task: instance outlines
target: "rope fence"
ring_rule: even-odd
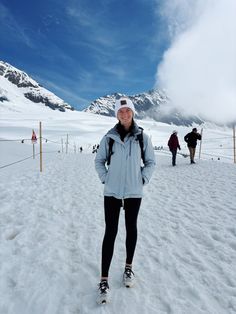
[[[75,153],[79,152],[81,153],[84,149],[80,144],[80,146],[75,144],[75,142],[70,144],[69,139],[69,134],[63,134],[60,141],[48,138],[42,136],[42,130],[40,131],[41,127],[41,123],[40,121],[39,130],[39,137],[37,138],[35,133],[33,129],[32,136],[31,138],[26,138],[4,139],[0,139],[0,143],[13,142],[19,143],[23,144],[27,142],[31,142],[32,144],[33,150],[33,154],[20,159],[13,162],[8,163],[4,165],[0,165],[0,170],[14,165],[31,159],[35,159],[36,156],[40,156],[40,172],[42,172],[42,156],[48,154],[60,153],[64,153],[64,151],[67,155],[68,153],[73,151]],[[57,146],[58,148],[55,150],[46,150],[46,148],[45,144],[52,144]],[[38,145],[39,143],[39,152],[35,154],[35,146]],[[86,146],[88,150],[91,149],[92,145],[88,143],[85,147],[86,150]],[[52,148],[54,147],[49,146]]]
[[[0,166],[0,170],[4,168],[12,166],[30,159],[35,159],[36,156],[40,156],[40,172],[42,172],[42,156],[46,154],[60,153],[64,153],[68,154],[69,150],[75,153],[79,152],[81,153],[85,148],[74,143],[73,144],[69,142],[69,134],[63,134],[60,141],[48,138],[42,136],[41,123],[40,121],[39,133],[39,137],[37,138],[34,130],[31,138],[4,139],[0,139],[0,142],[18,142],[23,143],[31,141],[33,149],[33,154],[19,160]],[[236,163],[236,158],[235,131],[235,127],[233,127],[233,136],[225,136],[213,138],[206,138],[205,139],[203,135],[199,147],[199,158],[206,156],[212,159],[216,158],[218,160],[224,159],[229,160],[233,160],[234,163]],[[169,148],[162,145],[158,146],[154,145],[154,150],[161,151],[165,154],[170,154]],[[42,149],[44,142],[44,144],[48,143],[57,145],[59,149],[47,151],[44,145],[44,149]],[[97,153],[98,145],[87,144],[87,150],[91,150],[92,153]],[[186,148],[186,152],[178,151],[178,154],[183,156],[185,158],[189,156],[187,146]],[[39,152],[35,154],[35,146],[38,142],[39,139]],[[225,143],[219,142],[223,140],[227,142]],[[222,153],[219,152],[227,152],[227,155]],[[157,138],[165,138],[161,136]],[[207,152],[207,151],[211,150],[211,153]]]
[[[11,163],[3,166],[0,166],[0,169],[2,169],[13,165],[24,161],[30,159],[34,158],[33,157],[33,155],[29,157],[27,157],[25,158]]]

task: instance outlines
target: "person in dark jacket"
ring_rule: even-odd
[[[176,166],[176,161],[177,149],[181,150],[179,142],[177,135],[177,131],[175,130],[174,130],[170,137],[168,141],[169,150],[171,151],[172,155],[172,165],[175,166]]]
[[[197,128],[193,128],[191,132],[186,135],[185,135],[184,139],[187,144],[190,154],[190,163],[193,164],[195,163],[194,159],[195,155],[195,152],[197,144],[197,140],[201,140],[201,135],[197,132]]]

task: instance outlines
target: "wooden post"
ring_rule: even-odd
[[[233,143],[234,157],[234,163],[236,163],[236,148],[235,133],[235,124],[233,127]]]
[[[43,123],[39,122],[39,126],[40,138],[40,172],[42,172],[42,124]]]
[[[63,137],[61,140],[62,150],[62,154],[64,152],[63,147]]]
[[[199,150],[199,160],[201,156],[202,139],[203,129],[202,127],[201,131],[200,135],[201,133],[201,138]]]
[[[68,135],[67,133],[66,146],[66,155],[68,152]]]

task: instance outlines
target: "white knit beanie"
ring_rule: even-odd
[[[119,110],[119,109],[124,108],[130,108],[132,111],[134,116],[135,114],[135,110],[133,102],[130,99],[126,98],[121,98],[117,100],[116,99],[115,108],[115,115],[117,118],[117,114]]]

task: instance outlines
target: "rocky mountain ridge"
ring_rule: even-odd
[[[43,103],[41,104],[49,107],[54,110],[58,110],[63,112],[67,110],[75,110],[72,106],[68,104],[54,94],[43,87],[30,77],[29,75],[22,71],[5,62],[0,61],[0,77],[4,78],[20,89],[24,97],[35,103]],[[0,86],[0,102],[8,102],[8,91],[3,90]]]
[[[190,126],[194,123],[199,124],[203,123],[203,121],[200,117],[194,116],[187,116],[183,114],[173,107],[169,107],[170,101],[164,91],[154,89],[140,94],[132,95],[127,95],[116,93],[109,95],[104,96],[97,99],[90,104],[84,111],[87,112],[109,116],[114,116],[114,107],[116,99],[119,99],[122,95],[130,98],[134,104],[136,112],[136,118],[141,119],[150,118],[156,121],[165,123],[170,124]]]

